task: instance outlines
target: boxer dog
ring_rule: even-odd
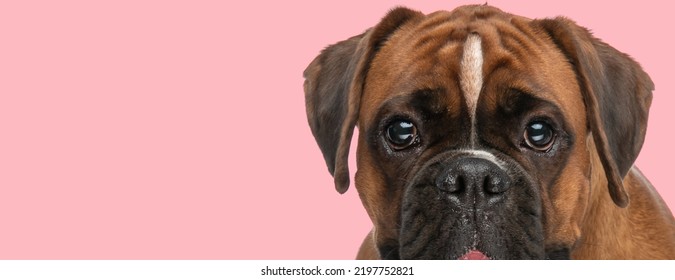
[[[354,127],[359,126],[355,186],[373,225],[356,258],[364,259],[675,259],[675,222],[671,212],[652,186],[633,164],[643,144],[654,85],[650,78],[634,60],[593,36],[588,30],[565,18],[534,20],[506,13],[494,7],[481,5],[460,7],[450,12],[442,11],[427,15],[405,8],[397,8],[389,12],[380,23],[363,33],[328,47],[304,71],[306,110],[310,127],[332,175],[338,192],[343,193],[349,188],[348,154]]]

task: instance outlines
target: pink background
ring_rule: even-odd
[[[3,1],[0,5],[0,259],[351,259],[371,225],[353,187],[342,197],[335,191],[321,155],[312,137],[305,117],[302,71],[323,47],[361,32],[373,25],[394,5],[405,5],[427,13],[440,9],[450,9],[470,1],[339,1],[277,1],[230,4],[223,1],[42,1]],[[612,2],[600,1],[544,1],[512,2],[490,0],[491,4],[510,12],[530,17],[565,15],[592,29],[597,36],[638,60],[657,84],[647,138],[638,163],[671,207],[675,209],[675,189],[671,188],[673,126],[675,81],[672,76],[674,42],[671,37],[675,19],[667,1]]]

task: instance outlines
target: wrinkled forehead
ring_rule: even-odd
[[[390,100],[421,91],[433,91],[447,94],[446,105],[452,108],[464,107],[470,112],[483,104],[485,98],[495,98],[499,91],[507,92],[511,89],[527,93],[561,107],[583,106],[574,72],[564,56],[548,37],[530,26],[530,19],[505,13],[493,7],[474,6],[460,8],[450,12],[443,11],[430,14],[423,18],[407,23],[391,36],[376,54],[367,75],[362,102],[361,121],[368,123],[375,116],[374,109]]]

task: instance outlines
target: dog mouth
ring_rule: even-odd
[[[473,248],[468,250],[462,255],[458,257],[452,257],[449,259],[464,260],[496,260],[501,258],[492,257],[490,253],[487,253],[480,249]],[[545,250],[545,254],[543,259],[550,260],[567,260],[571,259],[570,254],[569,248],[560,248],[556,249],[549,249]],[[401,259],[398,248],[388,247],[380,247],[379,249],[382,254],[382,259],[389,260],[399,260]]]
[[[470,249],[468,247],[465,253],[461,255],[456,255],[453,257],[449,256],[448,255],[449,259],[464,260],[494,260],[500,258],[495,258],[491,257],[491,254],[487,253],[483,250],[474,247]],[[401,259],[398,248],[387,246],[378,247],[383,259],[394,260]]]
[[[488,260],[492,259],[490,258],[482,252],[478,250],[472,249],[474,250],[471,250],[465,254],[458,258],[458,260]]]
[[[545,259],[550,260],[570,260],[570,254],[568,248],[560,248],[555,250],[547,250]],[[481,251],[476,249],[472,249],[465,254],[458,258],[458,260],[493,260],[490,257]]]

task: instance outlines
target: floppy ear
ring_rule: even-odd
[[[322,152],[330,173],[334,176],[336,190],[341,193],[345,193],[349,186],[348,156],[350,143],[357,120],[363,86],[369,65],[379,48],[398,28],[409,20],[423,14],[404,8],[396,8],[388,13],[378,25],[362,34],[337,43],[328,47],[317,57],[311,62],[304,72],[305,81],[304,87],[307,117],[313,134]]]
[[[565,18],[558,17],[554,19],[534,20],[533,24],[540,26],[568,58],[576,73],[586,107],[586,112],[589,126],[608,181],[609,192],[615,204],[621,207],[627,206],[629,200],[622,181],[636,159],[644,141],[654,85],[650,78],[634,60],[591,35],[588,30]]]

